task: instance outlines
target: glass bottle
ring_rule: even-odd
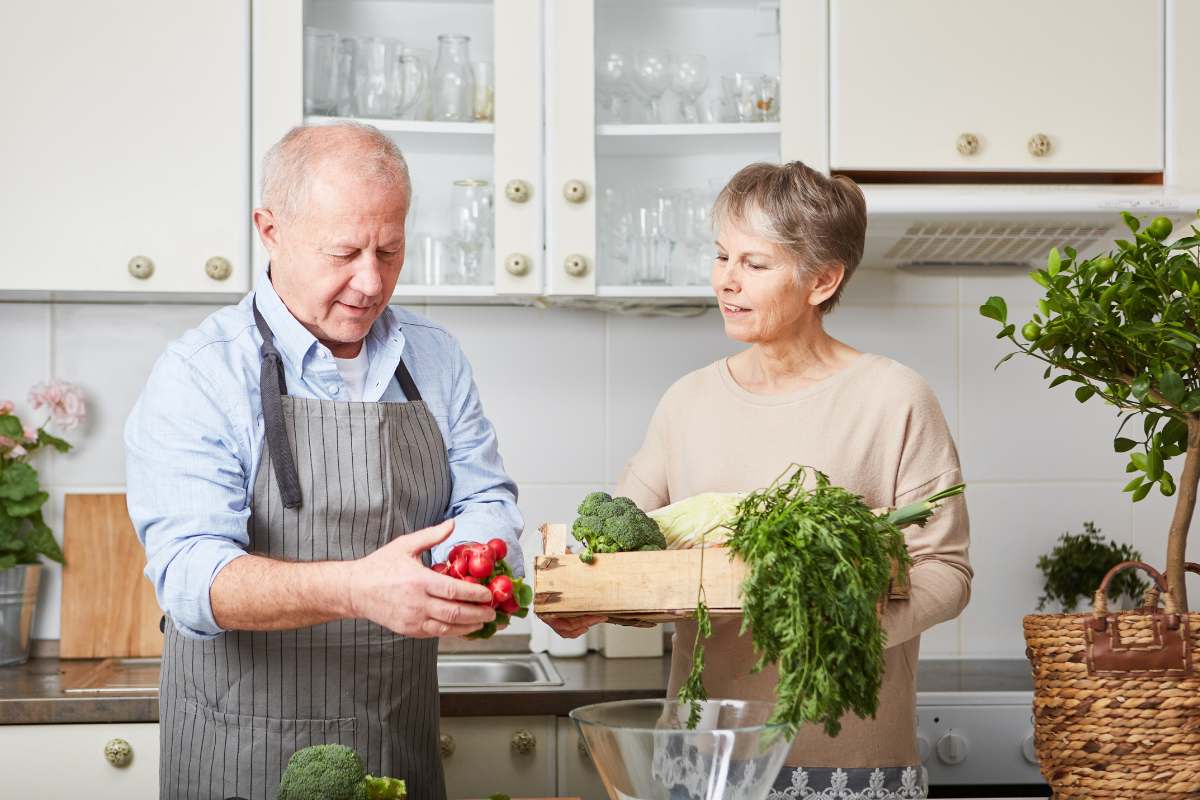
[[[469,53],[470,36],[443,34],[438,37],[439,48],[433,79],[433,119],[440,121],[473,121],[475,88]]]

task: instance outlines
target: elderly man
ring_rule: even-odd
[[[438,746],[437,637],[467,634],[494,619],[487,589],[427,570],[431,555],[441,561],[454,541],[504,538],[514,567],[522,565],[517,537],[522,528],[514,483],[505,475],[493,429],[483,412],[467,361],[452,335],[425,318],[387,306],[405,259],[405,218],[412,194],[406,164],[395,144],[372,127],[346,124],[292,129],[265,157],[262,202],[252,217],[271,260],[252,293],[237,305],[219,310],[174,342],[156,364],[126,427],[128,508],[147,553],[146,573],[167,616],[160,696],[161,798],[274,798],[289,755],[311,744],[340,743],[356,749],[371,773],[406,778],[411,798],[441,800],[446,796]]]

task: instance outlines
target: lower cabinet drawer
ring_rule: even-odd
[[[442,717],[441,722],[441,742],[448,800],[460,800],[464,798],[485,798],[497,792],[515,797],[553,797],[556,793],[556,719],[551,716],[539,717]]]
[[[0,773],[3,783],[0,796],[16,798],[86,797],[90,800],[127,800],[131,798],[150,798],[158,796],[159,726],[153,723],[120,723],[112,724],[0,725]],[[119,764],[128,758],[122,767],[111,763],[105,749],[111,742],[111,758]]]
[[[557,795],[561,797],[577,797],[583,800],[607,800],[608,796],[599,773],[574,723],[567,716],[557,719],[558,729],[558,788]]]

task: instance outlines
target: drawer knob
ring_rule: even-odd
[[[104,748],[104,754],[106,759],[112,766],[120,768],[126,767],[131,763],[133,755],[133,751],[129,742],[120,738],[114,738],[107,742]]]
[[[139,255],[131,258],[128,263],[128,271],[135,279],[144,280],[150,278],[153,274],[155,268],[154,263],[150,258],[146,256]]]
[[[563,191],[564,198],[569,202],[577,204],[583,202],[587,199],[588,193],[586,185],[581,180],[573,179],[568,181],[564,184]]]
[[[564,261],[564,269],[569,276],[577,278],[581,278],[587,274],[589,270],[588,263],[586,257],[580,254],[569,254]]]
[[[529,274],[532,268],[532,262],[528,255],[521,253],[512,253],[507,256],[504,261],[505,270],[511,275],[515,277],[523,277]]]
[[[514,752],[521,755],[528,755],[533,753],[536,748],[536,737],[530,731],[523,729],[519,729],[513,733],[511,741],[511,747]]]
[[[532,192],[532,188],[528,182],[520,179],[514,179],[507,182],[505,189],[505,195],[510,202],[519,203],[525,203],[530,197]]]
[[[956,149],[961,155],[968,156],[974,155],[978,152],[980,144],[978,137],[972,133],[967,132],[960,134],[956,142]]]
[[[1050,154],[1052,147],[1051,139],[1047,135],[1040,133],[1036,133],[1028,140],[1028,149],[1031,155],[1038,157],[1043,157]]]
[[[205,266],[205,271],[208,277],[217,281],[223,281],[230,277],[232,273],[232,265],[226,258],[219,256],[213,256],[206,261]]]
[[[451,735],[442,733],[439,738],[440,753],[443,759],[449,758],[454,754],[456,747],[456,743],[454,739]]]

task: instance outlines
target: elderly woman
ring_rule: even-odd
[[[834,483],[861,495],[870,507],[897,506],[915,501],[962,481],[956,449],[936,397],[918,373],[889,358],[860,351],[828,334],[823,326],[862,257],[866,224],[865,198],[852,180],[824,175],[797,162],[780,165],[756,163],[741,170],[718,195],[713,215],[718,229],[712,281],[727,335],[749,347],[685,376],[666,391],[653,416],[643,446],[629,462],[616,490],[648,511],[703,492],[749,490],[765,487],[792,463],[811,465],[828,474]],[[793,798],[844,784],[851,793],[837,797],[917,798],[926,796],[915,734],[915,678],[920,633],[961,613],[969,598],[968,519],[962,497],[949,501],[926,527],[906,530],[907,547],[913,559],[910,600],[890,602],[881,613],[887,640],[886,663],[878,713],[874,719],[845,718],[840,736],[832,740],[816,725],[799,733],[772,796]],[[753,674],[754,655],[749,635],[739,636],[740,618],[715,622],[703,679],[710,697],[773,699],[778,676],[772,669]],[[678,624],[669,687],[672,697],[690,670],[694,622]],[[557,626],[564,635],[578,635],[594,618]]]

